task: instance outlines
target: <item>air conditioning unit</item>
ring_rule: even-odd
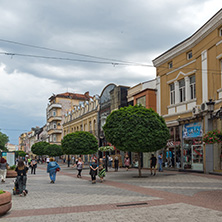
[[[201,110],[201,107],[199,105],[195,105],[197,106],[193,107],[192,112],[193,116],[195,116],[199,114]]]
[[[202,103],[200,107],[202,113],[203,112],[208,110],[206,102],[204,103]]]

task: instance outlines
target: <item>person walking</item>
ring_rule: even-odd
[[[127,171],[129,170],[130,160],[129,156],[127,154],[124,160],[124,164],[126,168],[126,172]]]
[[[55,183],[56,177],[57,170],[58,171],[61,169],[59,165],[52,156],[50,159],[49,165],[48,163],[47,168],[47,173],[49,173],[49,176],[51,180],[50,183]]]
[[[155,177],[156,173],[156,169],[157,159],[154,155],[155,154],[152,154],[150,160],[150,169],[151,175],[154,175]],[[153,174],[152,170],[154,169],[154,174]]]
[[[84,163],[81,158],[82,157],[79,157],[77,163],[73,165],[73,167],[77,166],[78,174],[77,173],[77,178],[81,178],[81,174],[84,164]]]
[[[0,176],[1,182],[3,182],[4,183],[6,179],[7,169],[9,166],[7,163],[8,162],[4,159],[6,158],[1,157],[0,160]]]
[[[119,165],[119,159],[117,155],[116,154],[114,162],[115,170],[116,171],[118,171]]]
[[[106,171],[104,165],[103,159],[101,157],[99,167],[99,174],[100,182],[102,183],[104,178],[106,174]]]
[[[92,184],[96,183],[96,178],[98,166],[96,162],[95,163],[95,159],[92,159],[92,163],[90,165],[90,173],[89,173],[91,176]]]
[[[163,155],[161,152],[158,157],[159,168],[159,172],[163,172],[162,166],[163,162]]]
[[[32,173],[36,174],[37,163],[36,156],[35,158],[33,157],[31,161],[31,165],[30,163],[31,169],[31,174],[34,174]]]
[[[25,165],[23,160],[21,159],[19,159],[18,162],[18,164],[15,170],[17,173],[17,179],[19,194],[21,197],[22,195],[26,196],[27,192],[26,188],[27,176],[28,167]]]
[[[109,163],[109,168],[112,168],[112,164],[113,158],[109,155],[108,159]]]

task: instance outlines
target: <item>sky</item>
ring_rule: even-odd
[[[17,1],[11,0],[0,0],[0,126],[0,131],[8,135],[10,143],[18,145],[18,138],[22,133],[30,131],[32,127],[41,127],[46,124],[46,109],[49,97],[53,94],[68,92],[84,94],[88,90],[91,96],[100,94],[105,86],[110,83],[118,85],[132,86],[155,78],[156,73],[152,63],[153,59],[190,36],[209,20],[215,13],[221,9],[221,0],[114,0],[110,1],[106,0],[21,0]]]

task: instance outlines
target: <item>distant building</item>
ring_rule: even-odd
[[[88,101],[93,98],[89,95],[89,91],[84,94],[78,94],[72,93],[66,92],[68,93],[65,93],[54,95],[49,98],[49,103],[46,110],[47,120],[47,124],[48,142],[52,144],[56,144],[60,145],[63,137],[63,124],[65,120],[65,115],[70,112],[77,106],[79,105],[79,102],[83,102]]]
[[[14,145],[14,144],[7,143],[6,145],[6,149],[7,148],[9,152],[17,151],[18,149],[18,145]]]

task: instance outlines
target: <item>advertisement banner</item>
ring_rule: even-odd
[[[202,127],[202,123],[200,122],[195,122],[193,123],[189,123],[184,125],[183,128],[183,138],[189,138],[202,137],[203,133]]]

